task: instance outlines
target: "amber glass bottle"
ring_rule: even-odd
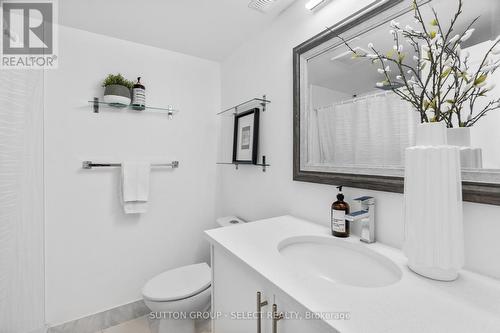
[[[334,202],[331,207],[331,225],[332,235],[338,237],[349,237],[350,233],[350,223],[345,219],[345,215],[349,214],[350,209],[348,204],[344,200],[344,196],[342,192],[342,186],[338,186],[339,192],[337,195],[337,201]]]

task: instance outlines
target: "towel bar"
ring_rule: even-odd
[[[91,169],[95,167],[121,167],[121,163],[94,163],[91,161],[83,161],[82,164],[82,168],[85,169]],[[179,161],[173,161],[169,163],[152,163],[151,166],[156,167],[165,167],[178,168],[179,166]]]

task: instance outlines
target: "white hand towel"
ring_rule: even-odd
[[[151,167],[149,162],[127,162],[122,162],[122,193],[124,210],[126,214],[131,214],[146,213],[148,206],[150,169]]]

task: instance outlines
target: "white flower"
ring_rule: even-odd
[[[418,62],[420,59],[417,55],[414,55],[413,58],[414,61]]]
[[[496,70],[499,66],[499,64],[494,64],[490,65],[483,67],[482,71],[485,73],[493,72],[496,71]]]
[[[395,35],[396,33],[396,31],[395,30],[391,30],[388,32],[392,35]]]
[[[390,66],[387,66],[385,69],[386,72],[391,72],[391,70]]]
[[[396,78],[399,80],[403,80],[403,77],[400,75],[399,74]]]
[[[432,108],[430,108],[425,111],[426,115],[429,119],[433,119],[435,116],[435,110]]]
[[[465,42],[466,41],[471,37],[475,30],[474,28],[467,30],[464,34],[460,40],[461,42]]]
[[[377,82],[376,85],[378,87],[384,87],[384,82]]]
[[[492,50],[491,53],[491,54],[495,55],[499,55],[500,53],[500,47],[497,46],[497,47]]]
[[[377,70],[379,74],[385,74],[385,72],[383,68],[378,68]]]
[[[458,35],[456,35],[452,38],[449,40],[449,43],[453,44],[459,40],[460,36],[461,35],[456,34]]]
[[[435,119],[435,110],[433,108],[429,108],[426,112],[425,110],[426,116],[427,114],[428,119],[432,120]]]
[[[401,53],[401,51],[402,53],[404,49],[403,45],[399,45],[398,50],[397,51]]]
[[[489,84],[487,84],[489,85],[485,87],[485,90],[490,91],[494,89],[495,89],[496,85],[497,84],[491,83]]]
[[[412,70],[408,70],[407,73],[408,74],[410,75],[414,72]]]
[[[441,34],[436,34],[436,36],[431,40],[431,44],[434,45],[440,40],[441,40]]]
[[[464,88],[465,92],[466,91],[470,90],[473,86],[474,85],[474,81],[471,81],[471,82],[467,84]]]
[[[396,51],[398,50],[398,46],[397,45],[393,45],[393,50]]]
[[[379,57],[375,54],[367,54],[366,57],[370,59],[376,59]]]
[[[368,45],[368,49],[369,48],[373,49],[374,45],[373,43],[369,43]]]
[[[393,28],[400,29],[400,23],[395,21],[396,20],[392,20],[390,24],[391,27]]]
[[[494,66],[490,65],[486,66],[485,65],[482,69],[482,72],[487,73],[488,73],[493,70]]]

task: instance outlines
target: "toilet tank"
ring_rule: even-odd
[[[227,216],[225,217],[220,217],[216,219],[217,225],[221,227],[231,226],[240,224],[245,223],[247,222],[235,216]]]

